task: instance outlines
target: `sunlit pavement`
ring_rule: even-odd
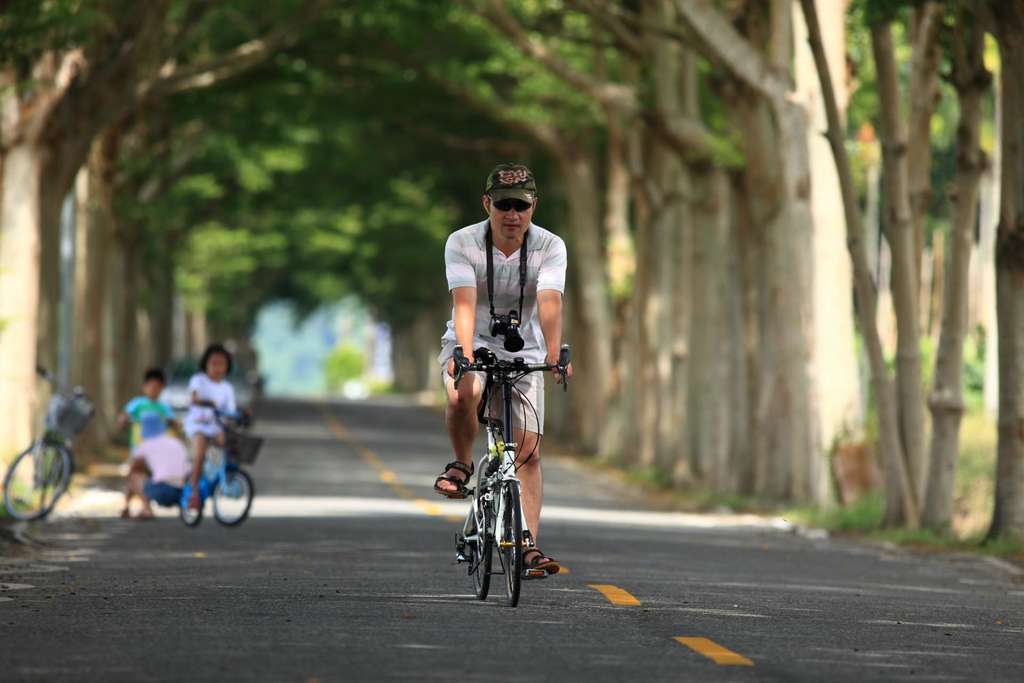
[[[475,600],[463,566],[454,565],[453,538],[466,504],[433,496],[429,486],[450,454],[437,412],[398,404],[317,404],[279,401],[263,406],[258,427],[268,441],[252,473],[257,491],[252,518],[236,530],[221,527],[209,517],[197,530],[186,529],[170,510],[151,523],[116,519],[120,495],[92,489],[78,490],[54,521],[29,530],[41,543],[26,554],[0,560],[0,657],[3,680],[177,680],[358,681],[391,680],[555,681],[686,680],[1024,680],[1024,581],[1009,567],[970,557],[921,557],[895,550],[798,535],[781,520],[736,515],[698,516],[653,510],[615,481],[561,458],[546,459],[546,503],[541,546],[564,563],[566,574],[524,584],[520,607],[506,608],[499,576],[486,603]]]

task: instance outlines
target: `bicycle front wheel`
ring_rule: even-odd
[[[499,554],[504,572],[507,598],[510,606],[516,607],[520,597],[524,555],[522,514],[518,482],[511,481],[503,484],[501,489],[502,505],[501,532],[499,538]]]
[[[4,478],[4,499],[6,510],[11,517],[21,520],[32,520],[44,517],[50,513],[68,486],[72,470],[71,452],[63,444],[38,442],[16,457]]]
[[[489,519],[489,505],[484,501],[478,498],[471,507],[469,514],[474,516],[477,536],[476,541],[469,544],[471,551],[470,558],[470,572],[473,578],[475,592],[478,599],[483,600],[487,598],[489,591],[491,576],[493,552],[493,539],[489,529],[493,528]]]
[[[254,495],[254,486],[250,477],[244,470],[228,470],[223,478],[219,481],[212,494],[214,516],[219,523],[226,526],[237,526],[246,520],[250,511]]]

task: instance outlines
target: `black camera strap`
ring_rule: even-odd
[[[493,247],[493,240],[490,221],[487,221],[485,232],[485,244],[487,271],[487,284],[491,318],[495,317],[495,311],[493,298],[494,282]],[[519,307],[517,311],[521,321],[523,318],[523,309],[527,276],[527,264],[528,256],[527,247],[528,229],[523,236],[523,240],[520,250],[520,261],[519,265],[520,287]]]

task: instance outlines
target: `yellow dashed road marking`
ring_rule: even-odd
[[[415,505],[421,509],[427,514],[431,516],[441,516],[443,513],[441,506],[423,499],[414,500]]]
[[[199,551],[201,552],[195,552],[193,553],[193,557],[198,558],[205,558],[207,553]]]
[[[570,573],[570,571],[567,567],[563,566],[560,566],[558,573],[559,574],[566,574]]]
[[[674,640],[721,665],[754,666],[753,661],[739,654],[728,649],[709,639],[701,637],[674,637]]]
[[[366,463],[376,470],[381,481],[386,484],[400,497],[406,500],[414,500],[414,496],[410,490],[398,482],[397,474],[386,467],[378,455],[368,448],[357,442],[348,429],[325,408],[320,408],[328,428],[336,438],[352,447]],[[440,508],[425,501],[415,503],[429,515],[440,514]]]
[[[607,584],[588,584],[588,586],[602,593],[612,604],[622,606],[640,606],[640,601],[630,593],[616,586]]]

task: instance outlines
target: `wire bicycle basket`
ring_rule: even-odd
[[[263,438],[230,427],[226,427],[224,431],[225,439],[225,446],[224,450],[229,460],[239,463],[250,464],[255,461],[264,442]]]
[[[49,402],[46,419],[46,430],[55,433],[67,440],[83,430],[94,414],[94,406],[91,400],[82,393],[66,394],[53,394]]]

